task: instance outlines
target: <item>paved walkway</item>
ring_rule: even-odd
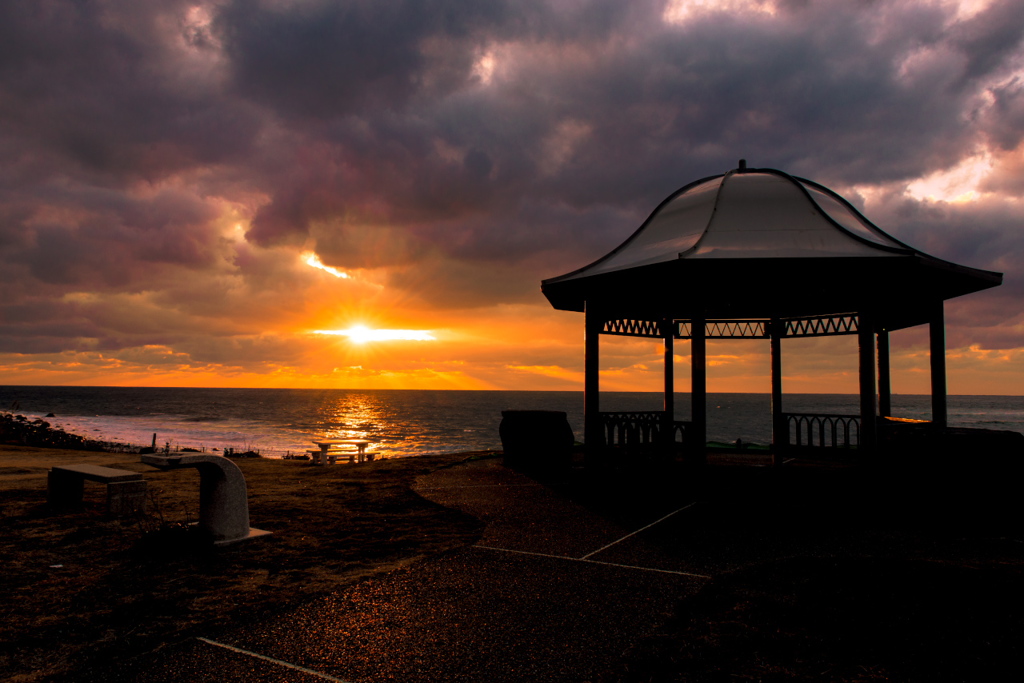
[[[329,597],[316,600],[267,623],[251,624],[172,647],[139,676],[126,670],[127,680],[212,682],[235,681],[397,681],[405,683],[448,681],[589,681],[619,660],[625,650],[669,617],[678,600],[695,592],[708,579],[682,559],[662,554],[655,544],[645,543],[645,536],[683,522],[690,511],[684,507],[633,528],[620,528],[493,460],[482,460],[431,473],[417,481],[415,489],[430,500],[465,511],[487,523],[479,543],[407,568],[369,579]]]

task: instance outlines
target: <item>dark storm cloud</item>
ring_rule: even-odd
[[[951,33],[953,41],[967,62],[960,77],[966,83],[974,79],[983,78],[993,72],[1000,70],[1010,61],[1019,56],[1018,52],[1024,32],[1024,13],[1016,0],[1001,0],[993,3],[987,9],[956,27]]]
[[[625,3],[615,1],[546,3],[533,0],[482,0],[467,3],[461,0],[351,0],[343,3],[328,0],[288,3],[235,0],[220,7],[215,29],[231,62],[232,81],[237,91],[286,115],[317,119],[399,110],[411,104],[428,106],[464,86],[472,71],[478,50],[492,41],[518,40],[597,41],[632,27],[632,18],[660,7],[660,3],[643,2]]]
[[[67,314],[61,298],[72,292],[152,293],[144,324],[157,327],[135,338],[108,317],[101,329],[65,328],[68,339],[108,337],[120,344],[159,340],[159,310],[189,335],[216,318],[256,319],[248,297],[276,316],[303,290],[283,256],[314,247],[326,264],[349,269],[391,268],[387,282],[430,308],[538,301],[537,280],[583,266],[623,241],[667,195],[694,179],[731,170],[740,157],[838,187],[887,186],[876,223],[925,251],[973,266],[1007,271],[1007,296],[1019,295],[1022,210],[1001,198],[954,207],[912,200],[898,192],[904,183],[952,166],[980,150],[1013,156],[1024,139],[1023,19],[1018,0],[999,0],[971,18],[956,20],[950,3],[817,0],[759,3],[777,12],[704,11],[677,23],[663,21],[664,2],[481,1],[173,0],[161,3],[12,0],[0,4],[0,270],[9,304],[31,295],[41,317],[4,330],[23,339],[58,339],[46,322]],[[1024,168],[1002,159],[1003,174],[984,186],[999,192],[1022,192]],[[225,203],[237,208],[247,242],[225,238]]]
[[[259,122],[253,107],[220,94],[210,49],[187,17],[191,3],[15,1],[0,4],[0,246],[0,274],[7,300],[33,302],[33,306],[48,311],[38,297],[60,297],[69,292],[137,292],[166,286],[170,272],[179,267],[194,274],[211,267],[219,257],[219,234],[212,222],[217,212],[198,191],[165,183],[177,175],[203,173],[209,164],[225,164],[249,153]],[[79,337],[103,337],[110,329],[65,331],[70,349]],[[21,328],[17,333],[24,339],[52,339]],[[39,341],[24,348],[50,348],[52,343]]]
[[[47,299],[24,298],[19,301],[0,305],[0,351],[17,352],[27,345],[37,352],[60,351],[67,341],[94,338],[102,334],[102,328],[94,322],[78,315],[73,306],[66,303]]]
[[[990,91],[994,101],[991,109],[984,118],[985,131],[996,145],[1003,150],[1009,151],[1015,149],[1024,138],[1024,81],[1019,75],[1004,85],[992,88]]]
[[[153,264],[173,264],[195,269],[211,265],[217,256],[216,234],[210,231],[208,224],[214,215],[210,207],[193,196],[172,191],[161,192],[151,198],[139,199],[106,190],[70,194],[59,189],[38,193],[37,199],[45,199],[55,215],[52,219],[36,221],[30,225],[25,221],[9,223],[0,232],[27,233],[31,238],[19,248],[9,249],[8,253],[20,264],[28,267],[35,278],[44,283],[125,288],[139,287],[146,276],[153,277]]]
[[[1000,301],[1006,314],[1014,315],[1024,310],[1024,229],[1020,209],[1000,202],[982,202],[966,204],[939,204],[917,201],[903,197],[891,197],[878,205],[873,217],[878,225],[888,225],[887,231],[906,243],[931,255],[974,267],[1005,273],[1004,285],[983,295],[987,299]]]
[[[242,20],[227,34],[239,87],[286,117],[302,106],[304,115],[317,119],[331,157],[294,161],[311,165],[284,185],[256,220],[252,237],[267,245],[307,234],[309,224],[324,217],[360,214],[368,204],[389,207],[379,220],[417,226],[435,219],[445,223],[476,212],[484,226],[498,213],[514,213],[517,203],[547,199],[554,210],[567,203],[582,211],[612,205],[642,216],[672,190],[697,177],[730,169],[739,156],[828,182],[865,183],[904,179],[951,165],[979,142],[979,130],[967,124],[986,77],[1001,73],[1019,45],[1021,21],[1007,21],[1009,3],[1001,3],[954,30],[948,13],[935,4],[877,4],[867,12],[860,3],[792,3],[776,18],[751,19],[726,13],[709,14],[680,26],[663,24],[657,4],[642,5],[625,23],[609,26],[605,12],[578,13],[576,30],[553,29],[538,20],[493,24],[510,13],[496,10],[447,22],[410,12],[312,3],[316,9],[285,20],[279,32],[272,18]],[[429,38],[443,38],[447,54],[458,54],[462,68],[440,91],[427,84],[440,56],[421,49]],[[358,57],[345,46],[368,21],[377,27],[375,46],[366,58],[375,66],[382,51],[394,61],[360,70]],[[490,45],[519,44],[520,50],[497,51],[494,82],[475,88],[472,64]],[[570,126],[582,131],[578,143],[563,151],[551,150]],[[1013,134],[997,118],[990,130],[1009,142]],[[308,108],[293,88],[327,100]],[[379,69],[402,87],[376,87]],[[246,65],[267,58],[280,66],[260,71]],[[439,142],[457,151],[460,158],[446,159],[438,153]],[[1003,86],[1003,107],[1014,106],[1012,86]],[[341,79],[324,69],[352,69]],[[482,240],[480,257],[490,250],[491,236]],[[305,78],[338,86],[312,88]],[[364,90],[388,101],[363,98]],[[468,257],[466,242],[453,240]]]
[[[472,66],[471,55],[458,51],[442,51],[431,60],[421,43],[429,39],[458,41],[472,28],[478,12],[485,14],[496,9],[496,3],[460,3],[458,8],[444,6],[451,3],[409,1],[384,3],[367,0],[348,2],[253,3],[244,0],[227,4],[219,14],[217,28],[232,64],[232,78],[239,92],[284,113],[306,117],[323,118],[402,106],[424,87],[436,88],[439,94],[458,86]],[[428,79],[428,66],[434,67],[433,79]]]
[[[1024,216],[1018,207],[1001,202],[986,201],[964,204],[940,204],[918,201],[901,196],[889,196],[876,204],[875,222],[906,243],[929,254],[964,265],[1003,273],[1003,284],[998,287],[951,300],[947,304],[947,342],[950,348],[962,348],[973,344],[983,349],[1007,349],[1021,347],[1022,341],[1020,327],[1024,320]],[[906,301],[905,305],[912,306],[915,302]]]
[[[13,0],[0,6],[0,115],[3,121],[3,134],[21,142],[13,150],[23,156],[53,155],[50,162],[63,173],[76,172],[102,177],[158,179],[171,171],[235,157],[248,147],[257,126],[250,109],[220,96],[199,61],[205,50],[193,38],[190,46],[184,17],[191,3],[174,0],[156,5],[126,1],[92,2]]]

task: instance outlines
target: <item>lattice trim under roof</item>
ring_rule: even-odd
[[[782,329],[781,338],[792,338],[849,335],[857,334],[859,327],[859,317],[854,314],[838,314],[831,316],[820,316],[781,319]],[[766,319],[750,319],[746,320],[706,320],[705,325],[705,337],[709,339],[764,339],[770,336],[770,321]],[[654,338],[663,338],[661,321],[624,319],[606,320],[600,333],[609,335]],[[678,339],[688,339],[692,337],[691,321],[687,320],[672,321],[675,327],[674,337]]]

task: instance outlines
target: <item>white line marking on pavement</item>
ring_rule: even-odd
[[[684,510],[696,505],[695,501],[641,528],[634,531],[619,539],[583,556],[579,559],[587,559],[594,555],[603,551],[663,521]]]
[[[555,559],[579,562],[637,570],[671,574],[704,579],[708,579],[712,578],[711,576],[687,572],[621,564],[605,562],[583,558],[564,556],[501,548],[477,544],[471,547],[483,549]]]
[[[252,657],[271,662],[278,665],[315,676],[330,681],[337,683],[348,683],[347,681],[319,672],[293,664],[263,655],[201,637],[197,637],[197,639],[208,644],[223,648]]]
[[[413,491],[444,490],[470,488],[502,488],[525,487],[534,487],[539,488],[539,484],[481,484],[477,485],[438,486],[432,487],[413,487]]]

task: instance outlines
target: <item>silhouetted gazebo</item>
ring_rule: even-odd
[[[632,236],[604,257],[580,269],[542,282],[542,291],[556,309],[585,313],[585,439],[588,449],[621,440],[626,435],[647,443],[683,442],[703,446],[706,442],[706,339],[765,339],[770,341],[773,449],[777,453],[792,443],[817,446],[846,445],[869,451],[877,445],[879,417],[890,417],[889,332],[923,324],[930,326],[932,424],[944,428],[947,421],[944,313],[944,301],[1001,284],[1002,274],[962,266],[924,254],[883,232],[842,197],[822,185],[772,169],[747,169],[743,160],[736,170],[690,183],[664,200]],[[860,411],[858,415],[799,415],[782,413],[782,338],[858,335]],[[601,413],[599,401],[599,337],[604,334],[664,339],[664,410],[644,413]],[[692,421],[674,421],[673,343],[677,339],[691,339]]]

